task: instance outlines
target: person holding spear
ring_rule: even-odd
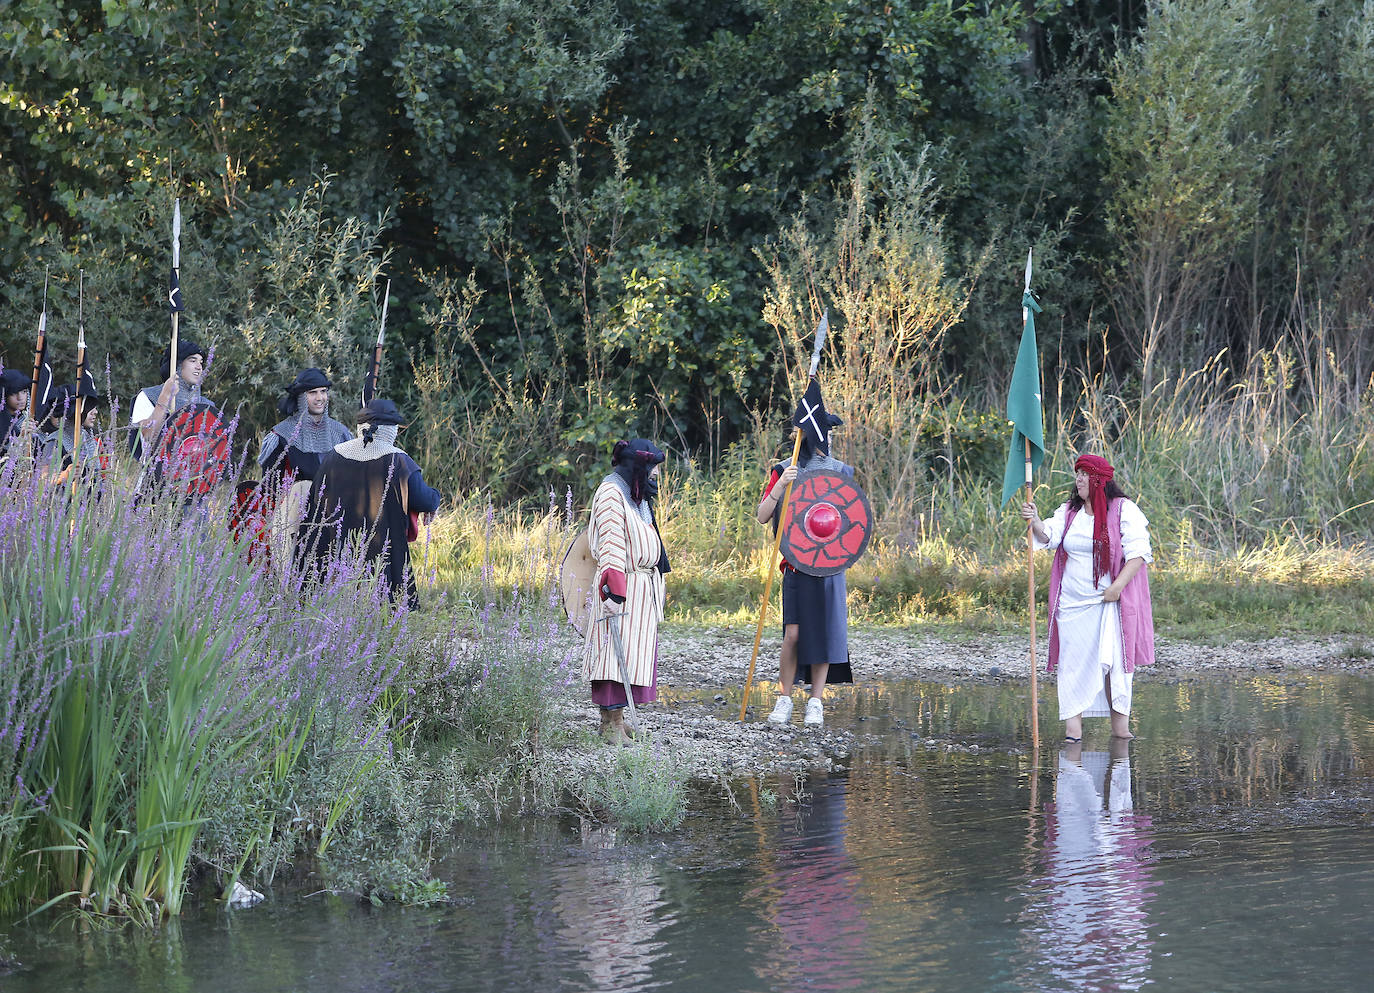
[[[843,422],[824,408],[817,372],[828,327],[828,315],[823,316],[816,333],[807,386],[792,420],[796,432],[792,460],[775,464],[755,512],[761,524],[772,523],[775,531],[774,557],[785,544],[782,572],[782,639],[779,674],[779,694],[767,721],[781,726],[791,722],[793,683],[811,684],[802,724],[810,728],[824,725],[823,693],[827,684],[852,682],[847,640],[847,593],[845,569],[865,548],[871,514],[861,491],[853,485],[854,468],[831,456],[830,433]],[[767,587],[755,645],[755,658],[767,603]],[[744,692],[747,699],[755,662],[752,658]],[[797,479],[804,479],[803,492],[792,497]]]

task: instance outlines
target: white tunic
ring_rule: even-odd
[[[1094,585],[1092,553],[1094,519],[1085,506],[1077,513],[1066,534],[1067,505],[1062,505],[1045,525],[1047,540],[1036,547],[1056,549],[1062,544],[1067,556],[1057,613],[1059,651],[1057,684],[1061,721],[1075,716],[1108,717],[1112,710],[1128,715],[1131,709],[1133,674],[1124,671],[1119,602],[1105,603],[1101,593],[1111,585],[1111,577],[1103,574]],[[1152,562],[1147,521],[1140,509],[1130,499],[1121,501],[1121,540],[1124,559],[1143,558],[1147,564]],[[1111,697],[1108,701],[1105,676],[1110,679]]]

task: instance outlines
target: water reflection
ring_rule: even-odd
[[[1083,751],[1081,745],[1068,745],[1059,752],[1054,801],[1045,805],[1044,874],[1031,882],[1032,903],[1028,910],[1027,938],[1037,944],[1039,964],[1066,989],[1137,990],[1148,981],[1152,944],[1149,933],[1149,906],[1153,886],[1146,851],[1151,842],[1150,817],[1134,812],[1128,741],[1113,739],[1110,751]]]
[[[768,951],[756,975],[765,989],[851,990],[860,988],[866,942],[864,908],[856,859],[846,849],[849,826],[846,777],[842,776],[783,782],[779,791],[780,817],[773,837],[765,843],[771,850],[773,864],[763,887],[752,894],[772,926],[768,934]]]
[[[581,830],[582,848],[601,856],[565,862],[554,867],[551,878],[554,890],[553,907],[560,921],[558,933],[566,950],[577,955],[593,990],[638,991],[652,986],[654,963],[664,954],[665,944],[658,933],[673,922],[672,916],[661,914],[665,901],[656,866],[647,858],[616,858],[618,836],[614,828],[582,822]]]

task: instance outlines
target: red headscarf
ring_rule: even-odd
[[[1105,485],[1114,478],[1114,469],[1104,458],[1089,454],[1081,454],[1074,463],[1075,471],[1084,471],[1089,477],[1089,490],[1087,499],[1093,518],[1093,538],[1094,584],[1098,582],[1101,576],[1111,574],[1110,545],[1107,522],[1108,502],[1105,493]]]

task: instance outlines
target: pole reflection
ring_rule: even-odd
[[[1150,817],[1134,812],[1128,741],[1113,738],[1110,751],[1083,751],[1081,745],[1069,744],[1059,751],[1054,802],[1046,804],[1043,873],[1031,882],[1026,936],[1036,947],[1032,959],[1049,975],[1036,977],[1030,988],[1045,989],[1124,991],[1139,989],[1149,981],[1153,942],[1149,933],[1149,911],[1154,884],[1147,850],[1152,841]]]

